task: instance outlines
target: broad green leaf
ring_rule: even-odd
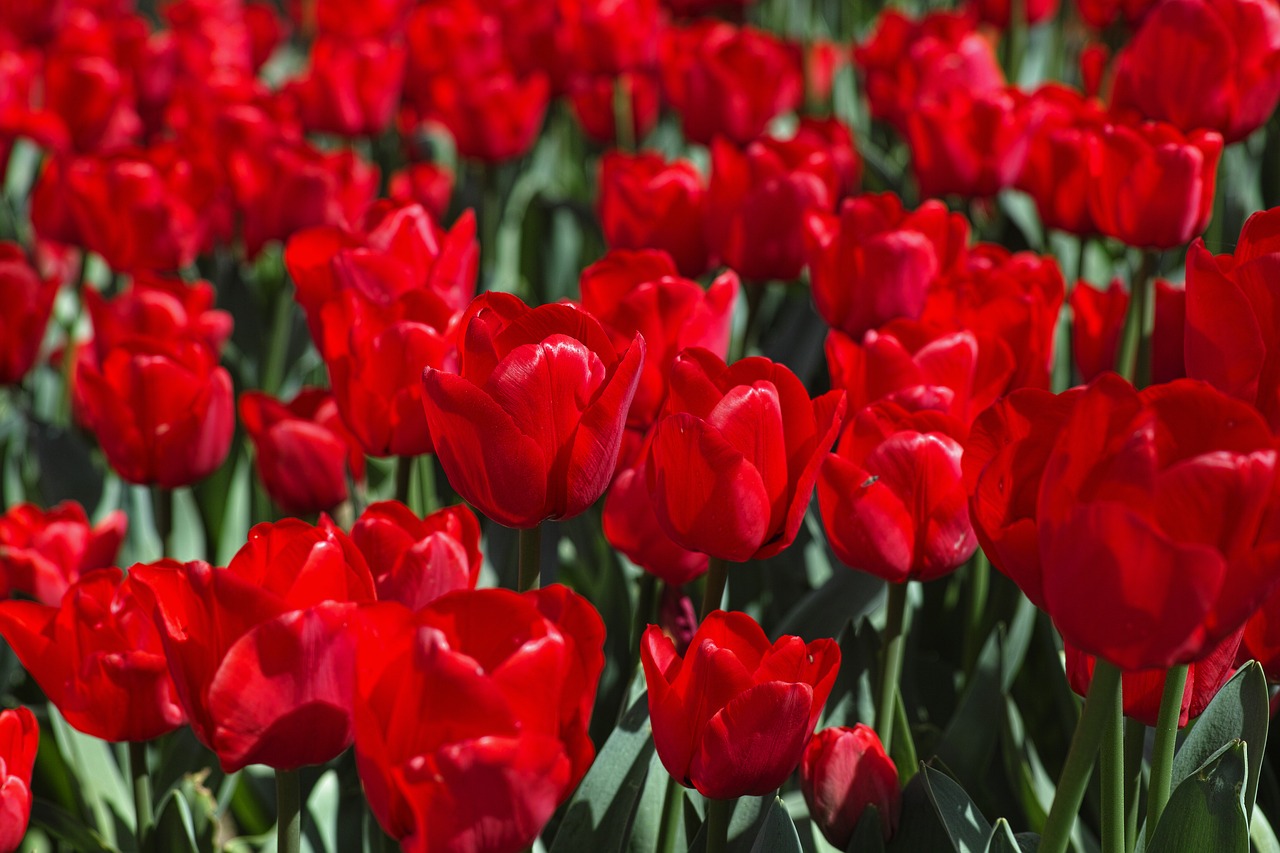
[[[1208,759],[1233,740],[1238,739],[1248,744],[1248,772],[1243,791],[1245,815],[1253,811],[1265,748],[1270,714],[1269,695],[1265,676],[1258,662],[1250,662],[1241,668],[1221,689],[1195,723],[1175,755],[1172,770],[1172,783],[1174,787],[1200,769]]]
[[[866,807],[855,828],[849,843],[846,848],[846,853],[884,853],[885,847],[881,818],[877,807],[869,804]]]
[[[1236,741],[1225,746],[1175,788],[1147,847],[1149,851],[1165,853],[1249,853],[1249,830],[1243,803],[1243,792],[1248,772],[1248,746],[1242,741]]]
[[[203,846],[197,836],[196,823],[189,805],[179,789],[175,788],[162,801],[158,810],[152,836],[151,848],[157,852],[174,853],[212,853],[211,837]]]
[[[1280,853],[1280,843],[1262,809],[1256,809],[1253,814],[1250,821],[1250,830],[1249,835],[1254,853]]]
[[[648,715],[648,702],[646,693],[636,700],[605,743],[570,802],[551,848],[552,853],[625,851],[629,826],[635,814],[638,796],[644,787],[654,749]]]
[[[38,797],[33,801],[30,818],[30,826],[40,828],[54,838],[66,843],[77,853],[118,853],[118,849],[95,830],[85,825],[72,814],[49,802]]]
[[[866,573],[847,569],[837,563],[830,579],[819,588],[808,593],[779,623],[769,634],[774,637],[790,634],[800,636],[808,641],[819,638],[836,636],[846,622],[852,618],[856,624],[864,616],[874,611],[883,597],[884,582]]]
[[[339,777],[335,770],[329,769],[321,775],[308,796],[306,808],[311,826],[315,828],[321,850],[325,853],[339,853],[338,836],[338,824],[340,789]]]
[[[776,797],[771,794],[759,797],[749,796],[740,798],[735,802],[728,830],[727,853],[750,853],[755,840],[763,827],[770,808]],[[705,824],[699,830],[689,847],[689,853],[704,853],[706,845]]]
[[[897,831],[887,846],[888,853],[950,853],[954,848],[946,828],[940,819],[929,792],[924,772],[916,772],[911,780],[903,789],[899,822]],[[986,836],[985,831],[982,836],[984,842]]]
[[[803,849],[795,826],[782,801],[776,796],[766,812],[764,821],[750,849],[750,853],[802,853]]]
[[[1018,798],[1019,803],[1032,828],[1039,830],[1043,827],[1056,790],[1054,782],[1042,765],[1036,748],[1025,729],[1021,714],[1012,697],[1006,697],[1004,724],[1002,728],[1002,754],[1007,775]]]
[[[667,793],[667,783],[670,777],[655,751],[651,754],[649,770],[639,797],[628,840],[628,850],[632,853],[653,853],[656,847]],[[686,795],[686,788],[676,784],[672,794],[681,800],[677,805],[675,825],[672,829],[677,839],[687,837],[683,827],[683,800]]]
[[[947,726],[942,738],[937,747],[936,754],[949,768],[953,768],[962,778],[977,779],[982,777],[991,760],[1000,729],[992,722],[999,719],[1004,710],[1003,667],[1005,629],[1002,624],[996,626],[986,640],[960,704]]]
[[[1035,853],[1039,843],[1039,836],[1029,833],[1015,835],[1007,822],[1004,818],[999,818],[994,825],[986,846],[986,853]]]
[[[99,833],[113,844],[120,836],[117,831],[133,832],[134,810],[131,789],[126,785],[108,744],[73,729],[51,703],[48,708],[50,724],[59,750],[76,776],[79,784],[78,791],[94,816]]]
[[[922,771],[929,797],[944,827],[956,853],[983,853],[992,832],[990,825],[962,788],[946,774],[926,765]]]

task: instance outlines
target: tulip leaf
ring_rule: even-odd
[[[635,813],[628,839],[627,849],[632,853],[651,853],[656,847],[666,798],[669,775],[655,752],[651,755],[649,769],[643,788],[639,795]],[[683,825],[683,802],[686,797],[686,788],[676,784],[672,794],[681,800],[681,807],[676,813],[676,824],[672,829],[675,838],[687,837]]]
[[[835,683],[828,698],[819,728],[834,726],[851,726],[858,722],[873,722],[875,713],[873,679],[881,642],[869,619],[865,618],[847,624],[839,636],[841,662]]]
[[[114,842],[120,830],[125,834],[132,833],[134,812],[131,790],[127,788],[116,762],[107,743],[79,732],[70,726],[55,707],[49,704],[49,720],[58,748],[77,777],[79,793],[94,816],[98,831],[109,841]]]
[[[633,703],[603,746],[569,804],[551,847],[551,853],[573,853],[577,851],[623,851],[636,810],[638,797],[644,788],[654,750],[648,714],[647,692]]]
[[[781,799],[775,797],[765,814],[764,822],[750,849],[750,853],[802,853],[803,849],[794,823]]]
[[[1056,789],[1055,783],[1044,768],[1036,748],[1026,731],[1020,711],[1012,698],[1006,697],[1001,750],[1008,778],[1020,805],[1031,826],[1038,829],[1042,828],[1047,817]]]
[[[1173,792],[1146,849],[1163,853],[1249,853],[1249,829],[1244,807],[1243,792],[1248,773],[1248,746],[1242,741],[1234,741],[1221,749],[1195,772],[1183,780]]]
[[[753,844],[763,827],[775,796],[771,794],[762,796],[743,796],[734,801],[733,809],[728,828],[726,853],[750,853]],[[699,829],[688,849],[690,853],[702,853],[706,850],[705,823]]]
[[[945,829],[956,853],[981,853],[987,848],[987,841],[992,831],[991,827],[965,791],[953,780],[944,773],[926,765],[922,772],[930,799]]]
[[[985,849],[985,853],[1034,853],[1039,845],[1039,836],[1031,833],[1026,833],[1015,835],[1007,822],[1004,818],[999,818],[993,827]]]
[[[196,822],[189,804],[179,788],[174,788],[163,800],[158,810],[152,837],[152,848],[158,851],[173,851],[173,853],[213,853],[212,835],[197,839]]]
[[[865,808],[854,830],[849,843],[846,847],[846,853],[884,853],[885,847],[881,819],[878,808],[874,805],[868,804]]]
[[[897,831],[887,846],[888,853],[943,853],[954,849],[948,831],[940,819],[938,809],[934,806],[924,773],[917,771],[902,791],[901,808]],[[982,831],[981,839],[985,843],[986,831]]]
[[[65,843],[78,853],[118,853],[117,848],[106,840],[97,832],[84,824],[70,813],[48,801],[38,797],[33,800],[30,816],[30,826],[44,830],[52,837]]]
[[[89,508],[97,506],[103,491],[102,468],[94,462],[89,445],[79,432],[37,420],[31,419],[29,434],[29,448],[38,458],[40,475],[37,484],[40,504],[50,507],[63,500],[72,499]]]
[[[822,586],[809,592],[784,616],[770,633],[773,638],[788,634],[800,636],[807,641],[825,637],[833,637],[839,634],[843,625],[851,619],[858,625],[862,617],[872,613],[883,599],[884,582],[869,574],[845,568],[831,556],[834,567],[833,574]]]
[[[959,706],[950,721],[935,751],[939,759],[963,778],[972,779],[982,778],[985,769],[990,761],[999,733],[998,727],[990,723],[999,718],[1003,708],[1004,688],[1003,684],[1005,627],[998,624],[984,644]]]
[[[1280,842],[1271,826],[1262,809],[1256,809],[1251,817],[1249,829],[1250,842],[1255,853],[1280,853]]]
[[[1268,687],[1261,665],[1251,661],[1244,666],[1222,687],[1191,729],[1175,756],[1172,769],[1172,783],[1175,787],[1183,780],[1202,770],[1205,763],[1225,745],[1238,738],[1248,744],[1248,772],[1243,792],[1245,815],[1251,814],[1256,797],[1266,743],[1270,712]]]
[[[333,769],[329,769],[320,776],[308,796],[306,807],[310,817],[307,823],[308,832],[315,835],[311,845],[313,850],[337,853],[340,849],[338,842],[338,818],[340,807],[340,785],[337,772]]]

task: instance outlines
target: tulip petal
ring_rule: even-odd
[[[719,799],[768,794],[778,788],[798,765],[804,747],[812,733],[810,716],[814,689],[808,685],[769,682],[753,687],[737,696],[709,721],[690,766],[690,775],[696,788],[707,797]]]

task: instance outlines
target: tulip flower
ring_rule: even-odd
[[[671,27],[663,32],[661,66],[665,96],[679,114],[686,139],[708,145],[717,135],[742,146],[763,134],[773,117],[799,107],[803,94],[803,78],[798,55],[772,34],[750,27],[737,27],[721,21],[705,20],[684,29]]]
[[[712,173],[708,191],[706,229],[710,247],[722,260],[749,281],[790,280],[799,276],[805,262],[803,222],[808,211],[831,212],[836,204],[840,188],[839,177],[829,149],[825,145],[801,138],[783,141],[765,137],[750,143],[744,152],[720,138],[712,143]]]
[[[460,589],[475,589],[481,568],[480,525],[472,511],[461,505],[444,508],[421,518],[399,501],[383,501],[369,506],[356,521],[351,531],[351,539],[364,555],[372,573],[379,601],[397,601],[415,612],[449,591]]]
[[[224,570],[199,562],[136,567],[132,574],[157,628],[179,698],[197,738],[216,753],[225,773],[256,763],[287,771],[333,759],[351,744],[355,657],[355,615],[358,603],[375,601],[374,581],[358,548],[325,517],[318,528],[293,519],[253,527],[247,543]]]
[[[828,541],[837,557],[848,566],[868,572],[893,583],[939,578],[955,570],[971,556],[978,546],[968,518],[967,495],[960,474],[965,426],[950,415],[928,409],[911,412],[891,402],[874,404],[858,413],[822,466],[817,487],[820,510]]]
[[[1179,729],[1200,715],[1235,671],[1238,651],[1242,649],[1241,643],[1243,631],[1237,631],[1226,638],[1204,657],[1188,665],[1188,674],[1181,702],[1177,724]],[[1157,725],[1167,672],[1163,669],[1126,671],[1122,673],[1123,714],[1152,728]],[[1082,697],[1087,696],[1097,659],[1067,644],[1064,649],[1066,670],[1071,689]]]
[[[682,276],[698,276],[710,265],[704,234],[706,183],[690,162],[681,159],[668,163],[660,154],[644,152],[632,155],[611,151],[602,156],[600,171],[599,216],[606,243],[614,249],[661,249],[670,254]]]
[[[0,632],[45,694],[71,726],[89,735],[110,741],[146,741],[175,729],[186,720],[166,664],[160,636],[150,620],[132,571],[128,577],[117,568],[88,571],[70,586],[58,606],[15,600],[0,602]]]
[[[883,838],[888,841],[896,831],[901,805],[901,793],[897,769],[873,729],[860,723],[855,726],[823,729],[814,736],[805,750],[800,767],[801,788],[811,816],[827,840],[840,849],[847,849],[857,825],[867,806],[874,806],[879,814]]]
[[[432,162],[412,163],[391,175],[388,190],[389,198],[403,206],[420,204],[434,221],[438,222],[444,219],[453,196],[455,178],[452,172],[443,166]]]
[[[639,567],[675,587],[688,583],[707,572],[709,560],[706,554],[688,550],[675,543],[665,532],[659,523],[649,498],[646,469],[643,461],[639,466],[619,471],[609,488],[604,504],[602,515],[603,532],[609,543]]]
[[[761,357],[743,359],[729,366],[708,350],[695,348],[682,351],[672,369],[670,395],[655,429],[647,461],[647,483],[657,520],[673,541],[683,547],[733,562],[767,558],[783,550],[794,540],[811,497],[822,458],[835,439],[845,410],[845,393],[834,390],[812,401],[800,380],[786,368]]]
[[[48,606],[57,607],[67,589],[86,572],[113,566],[127,529],[127,516],[119,509],[108,513],[99,524],[91,526],[83,508],[77,502],[65,501],[47,511],[27,503],[16,505],[0,516],[0,598],[7,598],[16,592],[28,595]]]
[[[1251,215],[1243,227],[1233,254],[1213,255],[1200,239],[1193,243],[1188,253],[1186,271],[1186,306],[1185,361],[1188,376],[1206,381],[1225,394],[1256,406],[1274,430],[1280,429],[1280,372],[1277,367],[1280,351],[1280,302],[1276,301],[1277,282],[1271,271],[1280,259],[1280,207]]]
[[[1134,126],[1110,125],[1086,139],[1091,163],[1090,213],[1100,232],[1136,247],[1161,249],[1184,245],[1203,231],[1211,218],[1217,167],[1224,139],[1214,131],[1195,130],[1185,135],[1170,125],[1149,122]]]
[[[405,46],[376,39],[352,40],[345,31],[340,37],[321,37],[312,46],[308,74],[285,89],[286,93],[296,99],[302,121],[308,130],[332,133],[350,137],[375,136],[388,128],[400,99],[406,63]]]
[[[12,853],[20,847],[27,828],[32,802],[31,779],[39,743],[39,730],[34,714],[24,706],[19,708],[0,711],[0,853]]]
[[[665,768],[677,782],[715,800],[767,794],[777,789],[797,767],[834,683],[840,660],[839,646],[830,638],[807,643],[797,636],[783,636],[771,644],[758,624],[747,614],[714,611],[703,620],[683,657],[677,655],[674,644],[657,625],[649,625],[641,639],[641,652],[656,750]]]
[[[372,811],[382,827],[410,853],[443,850],[519,851],[531,845],[559,804],[574,790],[595,755],[587,728],[603,664],[604,624],[588,601],[557,585],[521,594],[499,589],[458,591],[442,596],[414,615],[394,603],[363,611],[354,699],[356,764]]]
[[[128,288],[116,297],[108,299],[92,288],[85,288],[83,298],[93,324],[93,347],[100,362],[114,348],[124,343],[156,341],[166,344],[174,338],[188,338],[199,342],[215,353],[219,353],[232,332],[233,320],[228,312],[214,309],[215,293],[212,284],[202,280],[189,284],[179,279],[163,277],[153,273],[141,272],[134,276]]]
[[[1240,141],[1265,124],[1280,102],[1280,8],[1268,0],[1175,0],[1154,5],[1131,40],[1117,55],[1111,102],[1113,111],[1134,111],[1142,117],[1167,122],[1186,132],[1209,129],[1220,133],[1227,144]]]
[[[1107,123],[1102,104],[1060,84],[1048,83],[1033,92],[1028,108],[1034,117],[1025,161],[1014,185],[1033,197],[1042,225],[1079,235],[1088,236],[1098,232],[1089,207],[1091,165],[1087,138],[1096,133]]]
[[[4,241],[0,243],[0,342],[0,386],[19,383],[34,364],[44,338],[44,334],[60,284],[59,279],[42,277],[28,260],[25,251],[16,243]]]
[[[906,131],[912,159],[912,167],[922,195],[938,197],[953,194],[975,198],[988,198],[1015,184],[1027,158],[1032,128],[1032,114],[1026,96],[1014,87],[976,94],[963,91],[951,93],[939,100],[922,103],[906,117]]]
[[[173,488],[192,484],[213,472],[227,456],[234,429],[234,401],[229,373],[217,364],[217,356],[203,344],[181,338],[168,341],[128,342],[113,348],[97,363],[88,350],[82,350],[76,372],[74,396],[76,418],[96,436],[112,468],[128,482]]]
[[[255,465],[258,475],[271,498],[289,513],[312,513],[330,510],[347,499],[347,473],[356,481],[364,480],[365,458],[354,437],[342,422],[331,392],[316,388],[304,388],[287,404],[260,392],[247,391],[239,398],[239,415],[255,450]]]
[[[961,266],[967,254],[969,225],[962,215],[949,212],[939,201],[927,201],[914,211],[907,213],[896,194],[870,194],[844,201],[838,215],[812,210],[805,220],[805,245],[815,306],[828,325],[855,337],[900,317],[915,319],[922,313],[927,292],[936,278]]]
[[[438,457],[450,483],[459,495],[495,521],[511,527],[530,528],[549,518],[570,518],[582,512],[603,494],[615,468],[628,410],[640,380],[645,344],[639,334],[620,352],[592,315],[568,305],[554,304],[532,309],[510,294],[485,293],[473,303],[462,334],[460,375],[427,366],[422,377],[426,418]]]

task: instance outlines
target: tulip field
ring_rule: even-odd
[[[0,0],[0,853],[1142,853],[1280,853],[1280,745],[1267,743],[1280,680],[1280,0]]]

